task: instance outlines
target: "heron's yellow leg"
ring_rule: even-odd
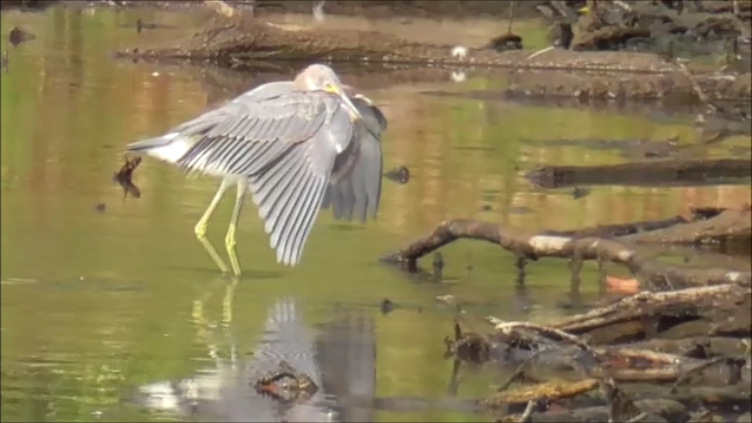
[[[233,272],[236,276],[241,276],[241,270],[236,251],[236,240],[235,235],[246,192],[248,188],[248,183],[246,179],[242,179],[237,182],[237,189],[236,200],[228,230],[226,235],[225,242],[226,247],[231,264]]]
[[[197,223],[194,229],[197,238],[223,273],[229,272],[229,268],[221,258],[213,246],[206,237],[207,223],[218,205],[225,191],[231,184],[228,180],[223,180],[217,192],[203,215]]]

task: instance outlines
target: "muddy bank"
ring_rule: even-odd
[[[507,16],[509,1],[503,0],[492,2],[474,0],[452,1],[390,0],[326,0],[325,9],[326,14],[347,16],[358,15],[367,15],[374,18],[407,17],[440,18],[474,17],[483,16]],[[305,0],[228,0],[227,3],[241,10],[248,10],[251,4],[255,2],[254,11],[259,17],[268,14],[291,13],[311,14],[313,0]],[[186,9],[200,6],[201,1],[190,0],[166,1],[96,0],[88,3],[104,7],[133,8]],[[26,1],[4,1],[0,3],[2,8],[15,7],[41,8],[64,2],[56,1],[24,0]],[[522,18],[530,18],[540,15],[536,8],[539,2],[519,2],[515,7],[515,16]]]
[[[223,19],[215,19],[203,30],[176,45],[133,48],[118,52],[117,57],[136,58],[155,61],[180,59],[201,62],[213,62],[221,65],[239,68],[260,61],[296,61],[305,62],[318,61],[372,64],[411,64],[461,69],[479,67],[598,70],[605,70],[662,73],[672,71],[671,66],[653,55],[636,53],[572,53],[564,57],[553,56],[532,60],[523,60],[528,55],[521,51],[509,51],[501,53],[485,49],[468,49],[460,55],[450,45],[434,45],[411,42],[385,33],[315,28],[308,29],[277,25],[246,17],[229,22]]]
[[[300,67],[301,63],[320,62],[356,64],[364,66],[418,66],[459,71],[469,71],[481,69],[520,69],[541,71],[512,74],[514,79],[507,92],[511,96],[575,97],[587,99],[660,99],[671,97],[674,102],[693,101],[697,84],[711,99],[748,100],[752,89],[749,72],[710,72],[707,65],[687,64],[688,69],[694,71],[696,82],[677,74],[676,64],[653,53],[602,51],[576,51],[559,49],[534,57],[520,50],[498,52],[486,47],[458,49],[454,46],[414,42],[381,32],[271,24],[242,12],[230,19],[216,17],[192,37],[168,45],[140,46],[116,52],[116,57],[156,62],[185,61],[202,64],[210,63],[229,68],[254,71],[266,67]],[[567,70],[572,72],[543,72]]]

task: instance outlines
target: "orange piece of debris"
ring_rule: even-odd
[[[638,293],[640,289],[640,285],[639,281],[633,278],[622,278],[606,275],[606,287],[608,292],[625,295],[630,295]]]

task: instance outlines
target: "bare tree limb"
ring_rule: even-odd
[[[455,219],[442,222],[430,233],[410,243],[400,250],[381,258],[386,262],[406,265],[410,270],[415,269],[417,259],[461,238],[480,240],[495,244],[519,256],[532,260],[542,257],[569,258],[575,256],[583,260],[605,260],[626,266],[634,274],[641,275],[649,287],[659,289],[732,283],[751,285],[752,281],[752,273],[732,271],[719,268],[693,268],[671,265],[648,260],[619,238],[607,239],[608,233],[603,237],[579,237],[576,233],[570,236],[554,235],[531,235],[512,228],[504,228],[488,222],[463,219]],[[648,232],[644,234],[633,234],[629,240],[633,243],[646,239],[650,242],[660,243],[663,239],[651,239]],[[713,227],[712,219],[696,222],[703,227]],[[692,233],[693,229],[688,223],[685,233]],[[708,237],[707,231],[699,231],[700,236]]]

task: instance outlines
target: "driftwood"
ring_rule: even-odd
[[[591,343],[596,325],[584,326],[584,322],[611,320],[608,316],[632,313],[632,317],[654,313],[641,307],[652,300],[641,293],[628,302],[621,302],[548,326],[526,322],[507,322],[491,317],[487,318],[497,329],[492,333],[471,336],[477,350],[489,351],[488,356],[496,360],[509,356],[497,352],[513,349],[528,351],[528,357],[498,391],[480,400],[479,404],[503,416],[498,421],[654,421],[689,421],[698,404],[705,409],[731,407],[742,412],[749,411],[749,404],[740,406],[741,401],[750,394],[750,373],[748,365],[748,348],[738,354],[712,356],[708,350],[702,358],[691,350],[681,354],[665,353],[646,348],[667,341],[654,338],[659,333],[653,332],[644,336],[650,340],[638,345],[599,346]],[[726,296],[750,297],[750,289],[730,284],[725,286],[693,288],[675,292],[654,294],[697,302],[698,308],[721,307],[713,301]],[[664,302],[664,314],[683,313],[677,302]],[[748,317],[740,331],[748,337],[752,323]],[[553,376],[541,370],[547,366],[559,368]],[[562,363],[575,373],[568,376],[561,371]],[[548,410],[551,403],[559,404],[558,410]],[[455,323],[455,335],[459,335],[461,331]],[[743,345],[749,345],[747,339],[741,339]],[[456,336],[455,340],[471,339]],[[738,306],[749,309],[751,304]],[[725,317],[734,312],[728,311]]]
[[[749,286],[752,281],[752,273],[732,271],[719,268],[696,268],[660,263],[644,257],[632,246],[636,243],[657,243],[678,242],[695,244],[713,242],[724,242],[729,238],[748,240],[750,236],[750,210],[726,210],[706,220],[700,212],[689,218],[679,216],[664,221],[651,223],[642,222],[634,226],[616,225],[611,227],[605,226],[579,231],[560,233],[550,231],[539,234],[531,234],[511,228],[504,228],[488,222],[461,219],[449,220],[441,223],[429,234],[382,258],[383,262],[399,264],[411,271],[416,270],[418,259],[460,238],[480,240],[496,244],[516,255],[518,265],[523,270],[525,262],[543,257],[571,258],[570,266],[573,280],[578,279],[582,260],[610,261],[625,266],[645,284],[647,288],[662,290],[693,286],[733,283]]]
[[[559,352],[554,356],[543,354],[535,358],[537,362],[548,362],[553,365],[562,365],[583,372],[589,376],[601,378],[607,376],[619,381],[638,382],[645,381],[658,382],[675,381],[691,369],[695,369],[706,360],[719,358],[680,355],[633,347],[628,345],[608,347],[597,346],[607,343],[631,341],[599,336],[597,330],[607,328],[611,331],[619,333],[614,327],[622,322],[638,319],[648,321],[652,318],[678,319],[682,317],[689,319],[705,318],[712,322],[709,335],[730,336],[748,335],[751,328],[750,312],[742,310],[712,311],[711,307],[728,306],[735,302],[727,296],[736,295],[747,298],[747,304],[738,304],[739,308],[749,307],[750,290],[734,285],[703,288],[693,288],[667,293],[654,294],[659,297],[670,296],[677,301],[653,300],[644,294],[639,294],[606,307],[600,308],[547,327],[524,322],[504,322],[491,317],[487,319],[497,326],[493,338],[484,338],[491,346],[486,349],[494,351],[493,345],[499,344],[540,352],[542,348],[550,351],[553,345]],[[639,334],[639,339],[651,339],[664,334],[660,327],[654,327]],[[698,311],[687,310],[693,300],[697,302]],[[670,326],[675,322],[668,322],[663,326]],[[698,300],[698,295],[706,298]],[[643,305],[653,303],[652,307]],[[686,303],[681,304],[679,298]],[[722,380],[722,384],[730,383]],[[570,347],[564,348],[567,343]]]
[[[692,322],[692,326],[686,327],[681,337],[706,336],[722,336],[726,335],[739,336],[746,333],[749,338],[752,304],[752,297],[749,283],[745,286],[738,284],[726,284],[722,285],[690,288],[667,292],[643,292],[624,298],[613,304],[595,309],[583,314],[562,320],[555,325],[557,329],[576,334],[589,333],[592,338],[597,336],[592,332],[598,329],[607,329],[613,333],[601,335],[601,343],[613,342],[617,339],[603,339],[609,336],[619,336],[613,330],[613,326],[620,323],[640,321],[642,338],[648,338],[653,335],[665,332],[685,322]],[[663,317],[676,319],[669,325],[659,320]],[[704,321],[710,324],[697,330],[699,321]]]

